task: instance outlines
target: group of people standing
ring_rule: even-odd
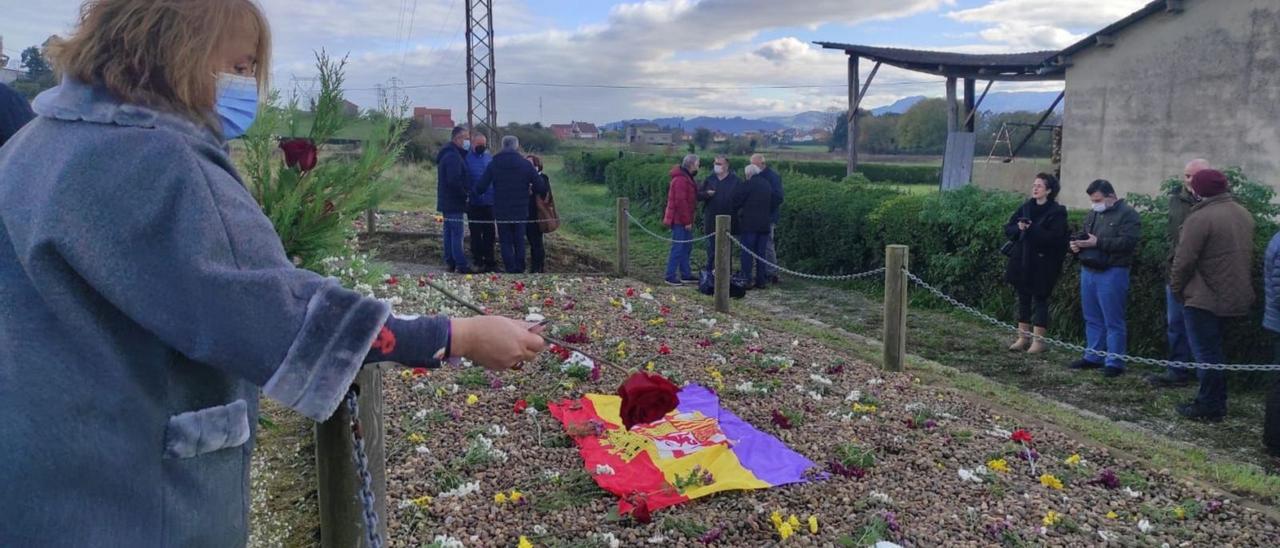
[[[549,199],[551,188],[540,157],[521,154],[518,137],[511,135],[503,136],[498,154],[489,154],[486,135],[478,133],[472,138],[466,128],[459,126],[452,130],[450,141],[437,153],[437,209],[443,217],[444,260],[450,273],[496,272],[495,242],[499,248],[504,272],[521,273],[526,271],[526,241],[529,248],[528,272],[540,273],[545,271],[545,251],[542,226],[539,222],[538,203]],[[472,265],[463,250],[464,222],[469,228]]]
[[[1059,278],[1066,255],[1072,253],[1081,265],[1080,293],[1089,352],[1068,366],[1072,369],[1101,369],[1104,377],[1113,378],[1124,374],[1127,337],[1125,311],[1130,281],[1130,269],[1142,234],[1139,213],[1117,196],[1112,183],[1096,179],[1086,189],[1092,205],[1080,231],[1072,234],[1068,225],[1066,208],[1055,201],[1061,186],[1052,174],[1040,173],[1033,182],[1030,198],[1017,209],[1004,227],[1009,242],[1003,247],[1008,257],[1005,280],[1017,290],[1019,335],[1009,350],[1036,353],[1046,350],[1043,340],[1049,323],[1049,298]],[[1223,346],[1225,321],[1246,316],[1255,299],[1251,278],[1255,225],[1252,215],[1232,195],[1227,177],[1200,158],[1185,165],[1182,185],[1169,195],[1168,250],[1166,261],[1166,319],[1170,361],[1219,365],[1226,362]],[[1217,422],[1226,415],[1227,391],[1223,369],[1170,367],[1167,371],[1145,378],[1152,385],[1159,388],[1185,386],[1198,379],[1199,389],[1193,401],[1176,407],[1177,412],[1188,419]],[[1280,334],[1280,233],[1268,247],[1264,274],[1266,290],[1265,328]],[[1269,398],[1267,445],[1280,454],[1280,384]]]
[[[663,223],[671,229],[673,240],[664,278],[670,286],[699,282],[699,278],[694,276],[690,266],[693,232],[697,202],[704,202],[703,215],[704,233],[713,236],[707,239],[707,257],[705,272],[713,272],[716,242],[714,235],[717,215],[732,216],[731,232],[750,253],[742,252],[740,277],[748,288],[765,289],[771,283],[779,283],[774,238],[784,196],[781,176],[766,164],[763,154],[753,154],[744,170],[745,179],[739,178],[733,171],[726,156],[720,154],[714,158],[713,173],[698,187],[694,181],[700,167],[700,157],[691,153],[669,171],[671,177]]]

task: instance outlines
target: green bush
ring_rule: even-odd
[[[620,158],[620,151],[607,150],[601,151],[584,151],[570,152],[564,156],[564,170],[570,175],[581,180],[596,183],[605,183],[605,168],[614,161]]]
[[[777,233],[779,255],[784,266],[811,273],[851,273],[883,266],[884,245],[901,243],[911,247],[909,263],[913,273],[963,302],[1008,322],[1014,319],[1015,293],[1003,280],[1006,258],[998,252],[1004,241],[1003,225],[1025,197],[1013,193],[985,190],[970,186],[944,193],[911,195],[868,182],[859,175],[840,181],[794,173],[784,178],[786,196]],[[1142,214],[1143,237],[1132,267],[1128,313],[1129,354],[1157,357],[1165,356],[1165,294],[1167,196],[1129,195],[1128,200]],[[1280,209],[1271,203],[1274,194],[1270,187],[1248,180],[1238,169],[1226,170],[1234,192],[1256,218],[1254,285],[1259,299],[1250,318],[1231,324],[1225,344],[1230,361],[1260,363],[1271,361],[1269,339],[1259,326],[1262,306],[1261,263],[1264,249],[1277,228],[1275,218]],[[605,171],[608,187],[614,195],[631,197],[634,210],[661,213],[664,206],[672,161],[650,157],[635,157],[612,162]],[[1070,341],[1083,341],[1078,264],[1069,257],[1051,301],[1051,335]],[[949,306],[919,290],[913,290],[914,305],[943,308]],[[1085,211],[1069,211],[1069,224],[1073,232],[1080,230]]]
[[[862,163],[858,167],[858,172],[862,173],[873,182],[893,182],[903,184],[939,184],[941,177],[941,166],[918,165],[878,164]]]

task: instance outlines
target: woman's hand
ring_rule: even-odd
[[[470,359],[491,370],[506,370],[521,362],[531,360],[545,348],[545,342],[541,336],[543,326],[496,316],[480,316],[467,318],[456,318],[452,320],[452,336],[451,353],[455,356],[461,356]]]
[[[1029,229],[1031,225],[1031,221],[1027,220],[1018,220],[1018,226],[1021,231],[1025,231]]]

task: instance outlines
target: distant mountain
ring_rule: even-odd
[[[899,99],[890,105],[874,108],[869,111],[874,115],[877,116],[884,114],[900,114],[904,113],[913,106],[926,98],[925,96],[910,96]]]
[[[749,131],[774,131],[788,127],[777,122],[739,117],[728,118],[722,117],[697,117],[688,119],[681,117],[625,120],[607,123],[603,127],[607,130],[624,130],[628,124],[655,124],[661,127],[680,128],[687,131],[691,131],[701,128],[733,134]]]
[[[1000,113],[1023,111],[1042,112],[1047,109],[1060,92],[1056,91],[1048,91],[1044,92],[990,92],[980,105],[979,110]],[[1057,112],[1062,112],[1066,99],[1059,103],[1055,110]]]
[[[767,117],[760,119],[763,121],[776,123],[785,127],[806,130],[821,128],[826,129],[830,128],[834,120],[839,117],[839,112],[831,113],[819,111],[808,111],[790,116],[779,116]]]

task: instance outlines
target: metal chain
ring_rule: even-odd
[[[669,238],[655,233],[647,228],[645,225],[632,215],[629,210],[624,210],[627,217],[644,231],[653,237],[661,240],[673,243],[694,243],[712,238],[714,237],[714,233],[705,235],[697,238],[685,240],[678,240]]]
[[[368,461],[365,451],[363,435],[358,416],[358,392],[353,388],[347,393],[345,401],[351,420],[351,426],[353,438],[353,457],[360,483],[360,496],[363,509],[363,517],[366,536],[369,543],[369,548],[382,548],[383,544],[378,525],[378,517],[376,509],[376,502],[372,487],[372,477],[368,468]]]
[[[457,219],[441,218],[437,221],[441,223],[448,222],[457,222],[467,224],[473,223],[480,224],[518,224],[535,223],[554,220],[558,222],[566,222],[572,219],[599,218],[612,219],[614,212],[613,210],[605,210],[604,213],[582,213],[573,215],[561,216],[555,219],[521,220],[498,220],[494,219],[484,220],[473,220],[469,218]]]
[[[885,269],[883,267],[860,273],[836,275],[822,275],[805,273],[792,270],[770,262],[756,254],[739,241],[736,237],[729,235],[730,240],[734,243],[744,252],[750,255],[762,263],[790,275],[802,278],[831,281],[838,280],[852,280],[870,277],[884,273]]]
[[[1092,349],[1079,345],[1023,331],[1016,326],[1001,321],[970,306],[964,304],[924,281],[914,274],[904,269],[906,275],[910,281],[955,307],[994,326],[1017,333],[1021,336],[1041,341],[1054,346],[1096,357],[1155,366],[1190,369],[1204,369],[1246,371],[1271,371],[1280,370],[1280,365],[1272,364],[1211,364],[1175,361],[1134,356]]]

